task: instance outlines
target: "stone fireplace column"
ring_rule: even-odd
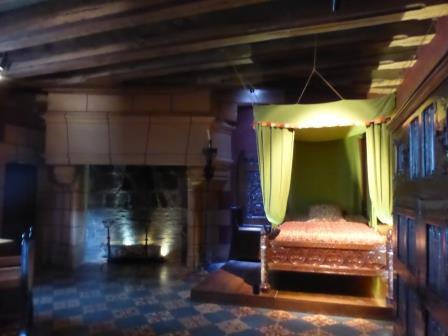
[[[66,268],[75,268],[82,263],[84,245],[85,215],[87,195],[87,168],[83,166],[54,166],[50,168],[49,186],[46,191],[44,199],[44,212],[40,235],[45,237],[45,245],[44,262],[53,265]]]
[[[201,232],[204,219],[203,194],[205,181],[204,180],[202,167],[187,167],[187,191],[188,195],[187,222],[187,257],[186,264],[189,269],[195,269],[199,267],[201,262]]]
[[[230,235],[231,231],[230,212],[230,206],[225,200],[229,194],[228,185],[229,187],[230,174],[227,168],[220,167],[216,167],[215,176],[209,183],[207,188],[203,174],[203,167],[189,167],[187,171],[188,204],[187,217],[187,266],[191,269],[198,268],[205,258],[207,262],[227,261],[230,245]]]

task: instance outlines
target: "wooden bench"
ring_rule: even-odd
[[[12,240],[0,239],[0,290],[7,288],[19,287],[20,283],[20,269],[21,261],[20,250],[17,246],[16,242]]]

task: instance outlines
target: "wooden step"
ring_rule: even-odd
[[[19,266],[12,266],[10,267],[4,267],[0,268],[0,290],[18,288],[20,285],[20,281],[21,271]]]
[[[13,240],[0,238],[0,257],[16,255],[20,254],[20,248],[18,243]]]
[[[0,269],[6,267],[16,266],[20,266],[21,262],[21,258],[18,254],[17,256],[4,256],[0,257]]]
[[[220,269],[210,274],[191,290],[191,299],[196,301],[235,304],[272,309],[290,310],[303,312],[355,317],[371,318],[389,320],[393,320],[393,306],[388,304],[385,297],[375,297],[331,294],[300,291],[300,285],[297,291],[290,291],[273,289],[266,293],[257,293],[259,282],[259,263],[230,261]],[[333,285],[330,281],[329,286]]]

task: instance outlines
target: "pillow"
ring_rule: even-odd
[[[341,209],[337,206],[333,205],[315,205],[310,208],[309,213],[309,220],[314,221],[332,221],[343,220]]]

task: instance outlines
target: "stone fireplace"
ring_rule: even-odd
[[[123,169],[130,167],[156,174],[166,166],[183,172],[185,178],[184,187],[186,195],[184,213],[185,223],[173,235],[184,231],[185,247],[180,239],[172,253],[173,260],[184,260],[187,266],[194,268],[199,265],[201,251],[207,251],[208,260],[224,260],[228,256],[230,224],[230,196],[231,141],[232,127],[214,115],[209,92],[191,92],[154,94],[132,93],[127,94],[63,92],[51,92],[48,97],[48,109],[44,117],[46,124],[46,137],[45,160],[48,167],[48,176],[49,183],[44,200],[41,222],[43,240],[44,262],[62,266],[75,267],[83,261],[89,250],[85,237],[91,234],[102,236],[89,226],[92,214],[91,209],[95,205],[97,213],[93,212],[93,218],[98,215],[98,203],[106,205],[103,209],[111,208],[112,202],[126,202],[125,193],[118,197],[97,196],[92,202],[89,192],[89,178],[94,170]],[[207,143],[207,129],[209,129],[213,143],[219,150],[214,162],[216,170],[214,178],[206,187],[203,175],[204,158],[202,152]],[[162,233],[153,232],[154,245],[159,246],[161,254],[169,255],[170,247],[158,238]],[[163,206],[151,213],[151,222],[162,222],[165,215]],[[117,229],[113,234],[123,243],[134,243],[129,235]],[[142,238],[141,227],[132,235],[139,243]],[[149,204],[168,201],[155,198]],[[123,215],[125,219],[132,215],[128,212]],[[204,231],[208,238],[204,241]]]

